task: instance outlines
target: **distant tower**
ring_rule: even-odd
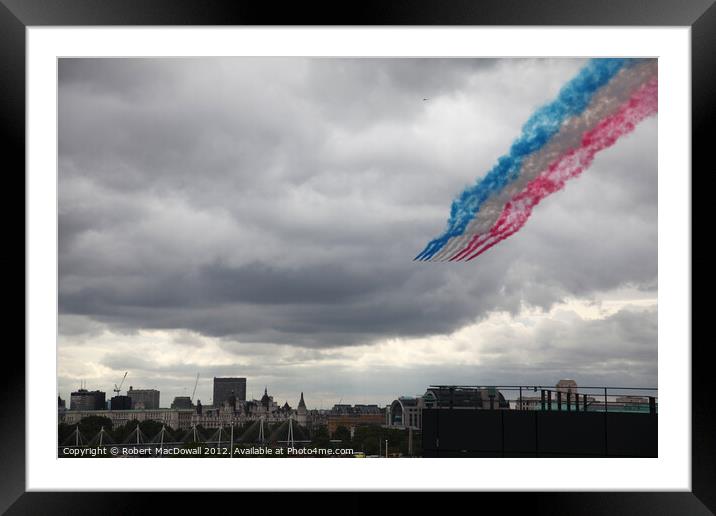
[[[304,399],[303,392],[301,392],[300,400],[298,406],[296,415],[297,415],[296,419],[298,424],[305,425],[307,421],[307,412],[306,405]]]
[[[270,407],[271,398],[268,396],[267,391],[267,387],[265,387],[265,390],[264,394],[261,399],[261,405],[265,408],[266,412],[268,412]]]

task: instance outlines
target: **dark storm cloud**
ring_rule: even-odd
[[[411,60],[246,59],[168,60],[62,60],[59,67],[59,232],[60,312],[65,316],[85,315],[126,332],[142,328],[187,329],[209,336],[316,347],[352,345],[387,337],[448,333],[496,309],[517,313],[525,304],[546,307],[571,296],[586,296],[627,284],[648,289],[656,288],[656,121],[651,119],[618,145],[598,156],[590,170],[539,206],[523,231],[469,264],[424,264],[410,261],[429,239],[443,229],[451,199],[466,185],[484,173],[506,149],[531,111],[545,101],[577,70],[581,61]]]

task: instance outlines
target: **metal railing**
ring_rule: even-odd
[[[449,390],[451,397],[456,390],[478,390],[487,389],[489,393],[499,392],[511,406],[513,402],[516,410],[529,410],[579,412],[647,412],[652,415],[657,413],[658,403],[658,388],[640,387],[578,386],[573,389],[564,387],[535,385],[431,385],[430,388],[445,389]],[[494,394],[490,398],[489,409],[499,408],[499,404],[494,403]],[[525,393],[540,393],[537,397],[525,396]],[[452,399],[440,401],[448,401],[448,409],[453,407]],[[506,392],[515,396],[505,395]]]

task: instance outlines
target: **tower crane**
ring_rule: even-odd
[[[199,377],[199,373],[197,373],[197,375],[191,398],[191,402],[193,403],[194,396],[197,388]]]
[[[128,372],[125,372],[121,382],[120,383],[118,387],[116,383],[113,390],[115,392],[118,397],[120,392],[120,391]]]

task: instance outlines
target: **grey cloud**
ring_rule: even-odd
[[[307,60],[303,59],[133,60],[60,60],[59,225],[60,312],[65,316],[83,316],[129,332],[141,328],[184,329],[207,335],[248,342],[272,342],[320,348],[367,343],[387,336],[415,336],[450,332],[496,309],[517,313],[526,304],[547,308],[567,297],[586,297],[628,284],[649,290],[656,289],[656,120],[648,120],[620,144],[598,156],[590,170],[540,205],[522,231],[469,264],[424,264],[410,261],[426,242],[443,229],[452,196],[482,175],[505,150],[529,112],[550,97],[582,61],[558,60]],[[529,84],[514,84],[513,77],[532,78]],[[489,109],[498,110],[502,122],[487,116]],[[454,113],[453,106],[484,111]]]
[[[130,370],[134,386],[155,386],[163,392],[162,401],[168,406],[173,396],[185,394],[193,385],[196,373],[201,373],[197,396],[206,403],[211,397],[211,377],[216,376],[248,376],[248,392],[258,395],[266,384],[270,393],[289,400],[297,397],[299,389],[305,391],[309,406],[318,407],[323,397],[328,405],[339,401],[339,397],[348,403],[375,402],[386,404],[399,395],[419,395],[431,384],[520,385],[553,385],[561,378],[573,378],[582,386],[657,387],[657,309],[625,309],[603,319],[585,320],[570,312],[558,314],[552,319],[540,322],[527,334],[506,329],[489,342],[480,345],[480,365],[467,365],[446,361],[429,365],[408,365],[401,367],[374,365],[368,370],[356,370],[345,364],[346,357],[339,348],[332,352],[288,346],[235,344],[226,348],[238,351],[235,364],[203,366],[186,361],[168,366],[163,366],[130,352],[109,352],[98,358],[100,364],[118,372]],[[327,366],[321,363],[325,358],[344,359],[343,364]],[[76,379],[64,377],[59,379],[63,388],[72,388]],[[260,358],[249,364],[242,357]]]

